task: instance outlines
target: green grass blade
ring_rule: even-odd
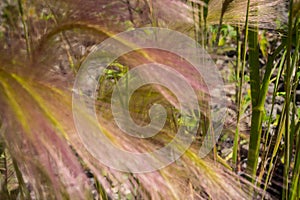
[[[258,105],[259,96],[260,90],[260,85],[259,62],[259,58],[258,35],[258,27],[254,25],[253,29],[248,31],[249,39],[248,37],[249,55],[249,59],[250,79],[251,95],[252,111],[251,126],[250,137],[248,157],[247,168],[247,172],[254,181],[256,175],[257,167],[259,152],[259,148],[261,137],[261,130],[262,120],[264,108]],[[250,5],[250,0],[248,2]]]
[[[298,195],[298,199],[300,194],[299,191],[297,193],[297,188],[299,187],[299,183],[300,169],[300,137],[298,137],[297,145],[296,149],[295,162],[293,173],[291,181],[290,199],[292,200],[296,200],[297,198]],[[295,133],[299,134],[300,125],[300,121],[298,121],[296,128]]]
[[[285,93],[286,91],[285,100],[285,108],[284,112],[286,113],[285,130],[285,134],[284,141],[285,145],[284,158],[284,174],[283,191],[282,198],[287,199],[288,199],[289,193],[289,172],[290,168],[291,148],[290,126],[290,110],[291,90],[292,83],[291,82],[292,74],[291,57],[292,50],[293,24],[293,18],[292,14],[293,0],[290,0],[289,9],[289,15],[287,39],[287,60],[286,64],[285,85]]]

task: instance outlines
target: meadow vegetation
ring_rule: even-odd
[[[300,42],[300,0],[116,0],[112,1],[104,0],[3,0],[0,4],[0,115],[0,199],[179,199],[286,199],[295,200],[300,198],[300,88],[299,84],[300,72],[299,48]],[[210,126],[208,95],[203,81],[188,75],[193,72],[188,63],[179,61],[174,56],[159,50],[134,51],[122,56],[109,66],[99,80],[98,97],[94,103],[103,129],[113,144],[128,151],[139,152],[149,152],[164,146],[171,141],[182,122],[177,101],[172,92],[155,85],[148,85],[137,90],[131,98],[130,108],[132,117],[137,124],[144,125],[149,123],[148,111],[151,105],[159,103],[167,109],[167,119],[164,127],[156,136],[146,139],[134,138],[123,133],[114,122],[110,105],[111,96],[117,81],[131,69],[141,64],[155,61],[159,63],[172,63],[173,67],[187,76],[197,93],[201,107],[201,113],[195,113],[201,123],[188,125],[191,130],[199,125],[194,142],[179,160],[164,168],[148,173],[127,173],[114,170],[103,164],[89,153],[77,134],[72,115],[72,89],[76,75],[82,64],[99,43],[112,36],[123,31],[132,30],[139,27],[159,27],[172,29],[187,35],[195,40],[209,53],[224,76],[228,106],[228,114],[221,137],[216,146],[206,158],[200,158],[197,153]]]

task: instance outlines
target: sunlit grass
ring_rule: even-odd
[[[296,105],[296,93],[299,82],[299,10],[299,1],[290,1],[289,19],[285,20],[282,13],[277,13],[278,6],[284,6],[283,1],[254,0],[232,1],[188,1],[186,5],[181,1],[123,1],[99,2],[99,5],[92,1],[50,1],[34,2],[31,6],[28,2],[19,0],[17,5],[10,1],[3,3],[17,8],[19,13],[6,13],[3,18],[0,41],[4,48],[0,50],[0,85],[1,135],[5,149],[1,153],[1,159],[10,162],[18,182],[20,199],[30,199],[32,194],[36,199],[92,199],[91,190],[96,189],[101,199],[234,199],[251,198],[255,195],[262,196],[267,195],[267,191],[274,175],[274,171],[279,164],[284,166],[282,189],[282,199],[299,199],[300,147],[300,138],[299,105]],[[99,77],[98,97],[95,103],[99,122],[94,121],[88,116],[84,116],[93,123],[101,123],[104,134],[117,146],[128,151],[137,152],[149,152],[168,144],[173,138],[182,122],[178,101],[166,88],[153,84],[141,88],[131,97],[130,108],[132,117],[137,124],[145,125],[149,123],[148,109],[155,103],[163,104],[167,110],[167,119],[164,128],[155,136],[149,139],[138,139],[127,136],[113,123],[110,102],[113,88],[120,77],[125,76],[127,71],[141,64],[155,61],[166,65],[172,63],[172,67],[188,77],[190,83],[196,91],[201,105],[201,113],[195,114],[201,118],[195,141],[179,160],[164,168],[154,172],[142,174],[122,173],[105,166],[88,152],[76,132],[72,117],[72,86],[76,74],[92,47],[82,50],[84,41],[91,37],[94,42],[91,46],[119,32],[143,26],[155,26],[173,28],[184,32],[210,51],[216,53],[218,46],[227,45],[222,39],[221,24],[230,24],[236,27],[237,34],[245,39],[237,38],[236,76],[237,94],[237,120],[236,129],[230,130],[235,133],[232,155],[224,159],[215,151],[205,159],[200,159],[198,153],[202,141],[209,128],[210,121],[207,89],[204,83],[193,75],[195,72],[187,62],[176,60],[176,56],[157,50],[136,51],[123,56],[109,67],[104,76]],[[282,112],[275,123],[271,118],[272,114],[267,118],[265,112],[265,103],[270,83],[275,81],[272,104],[272,111],[274,106],[280,79],[284,79],[285,89],[284,94],[285,102],[282,106]],[[265,51],[266,63],[263,69],[260,68],[259,58],[260,40],[259,29],[276,30],[281,34],[280,45],[268,55]],[[251,114],[251,133],[242,133],[239,126],[243,118],[245,76],[244,72],[250,74]],[[240,163],[240,137],[249,147],[246,176],[252,180],[252,184],[227,169],[234,169],[237,173]],[[2,191],[0,198],[13,198],[9,190],[10,183],[6,181],[0,183]],[[90,185],[84,171],[91,171],[96,185]],[[209,29],[212,24],[217,28],[212,41]],[[125,45],[133,48],[135,44],[120,40]],[[0,174],[7,178],[3,172],[9,171],[6,164]],[[271,125],[276,127],[276,133],[269,132]],[[276,80],[270,80],[277,69]],[[264,123],[268,126],[267,130],[261,128]]]

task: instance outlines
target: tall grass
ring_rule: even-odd
[[[284,181],[281,185],[283,189],[282,194],[282,199],[292,199],[296,198],[297,190],[294,186],[299,184],[293,174],[293,180],[291,183],[291,171],[298,171],[293,167],[298,161],[291,162],[291,157],[296,158],[297,154],[297,140],[298,130],[297,126],[299,117],[296,112],[297,108],[295,99],[296,90],[299,80],[297,75],[299,59],[299,43],[297,36],[299,33],[299,15],[299,11],[296,11],[299,6],[299,0],[296,4],[292,1],[289,2],[289,19],[282,21],[287,28],[282,31],[283,35],[281,43],[267,58],[267,62],[264,69],[260,70],[259,53],[260,44],[258,34],[258,29],[276,29],[276,27],[272,26],[272,22],[265,23],[265,19],[273,19],[273,24],[278,19],[282,19],[280,15],[276,15],[265,17],[261,15],[269,14],[266,9],[264,14],[261,13],[264,9],[258,6],[262,2],[258,1],[241,1],[239,3],[244,5],[245,12],[241,12],[237,2],[223,1],[219,7],[214,7],[211,15],[208,15],[208,19],[215,14],[220,16],[219,26],[228,19],[228,22],[234,25],[241,25],[242,18],[245,17],[245,40],[243,50],[248,49],[249,60],[247,62],[249,66],[250,84],[252,112],[251,117],[251,126],[247,166],[247,175],[252,179],[253,183],[260,185],[266,169],[267,171],[267,179],[264,188],[267,189],[270,182],[270,176],[276,175],[270,171],[275,170],[277,165],[284,165],[284,173],[282,174]],[[278,83],[279,79],[285,79],[285,102],[279,123],[276,124],[276,134],[269,139],[269,127],[266,135],[261,127],[265,122],[265,104],[272,75],[278,65],[278,72],[273,97],[275,98],[278,87]],[[234,144],[233,153],[233,163],[237,163],[238,152],[239,130],[237,126]],[[241,112],[240,107],[243,80],[241,78],[238,93],[238,112]],[[238,57],[243,57],[242,66],[246,64],[244,53],[240,56],[242,52],[237,49]],[[284,7],[284,2],[277,2],[280,8]],[[260,149],[263,141],[268,148]],[[262,155],[265,157],[261,163],[257,162]],[[281,74],[281,69],[284,64],[286,67],[283,74]],[[227,12],[225,15],[220,11],[226,8]],[[238,113],[237,125],[239,124],[240,113]],[[272,120],[270,115],[268,128]],[[279,149],[280,147],[284,149],[284,153]],[[237,14],[231,16],[231,12]],[[281,57],[280,64],[277,62]],[[239,14],[244,16],[237,17]],[[275,157],[280,160],[274,160]],[[290,49],[294,49],[293,53]],[[269,3],[265,2],[266,6]],[[231,8],[236,10],[231,11]],[[293,88],[293,93],[290,89]],[[274,106],[274,101],[272,107]],[[267,152],[262,151],[267,150]]]
[[[282,126],[284,129],[284,141],[283,145],[284,151],[284,165],[283,199],[295,198],[290,195],[296,192],[290,189],[290,185],[291,157],[292,153],[297,147],[293,145],[296,133],[294,128],[296,119],[296,114],[294,111],[291,116],[290,105],[296,108],[295,101],[290,100],[292,94],[291,89],[292,81],[296,75],[295,65],[298,61],[299,52],[298,41],[294,44],[297,50],[292,54],[291,50],[293,46],[292,42],[293,34],[298,35],[298,19],[293,17],[292,11],[293,1],[289,3],[290,12],[289,10],[288,30],[284,33],[286,38],[281,43],[268,59],[264,72],[264,76],[260,78],[259,66],[257,31],[250,31],[251,37],[249,37],[249,57],[250,79],[252,103],[252,114],[250,138],[250,142],[248,156],[248,173],[255,181],[257,173],[259,153],[262,140],[261,133],[262,135],[262,127],[264,111],[264,105],[267,94],[272,72],[275,68],[274,62],[276,57],[280,56],[281,51],[286,48],[286,54],[282,54],[287,58],[281,57],[286,66],[284,74],[285,84],[285,101],[284,110],[282,116],[284,119],[278,125],[280,131]],[[281,130],[277,135],[277,145],[281,138]],[[266,166],[262,165],[259,170],[261,170]],[[293,59],[293,66],[291,63],[291,59]],[[292,184],[298,184],[297,182]],[[277,150],[273,149],[278,153]]]
[[[8,10],[3,16],[3,32],[0,36],[0,44],[4,47],[0,51],[0,85],[1,135],[3,139],[0,144],[1,186],[0,199],[15,199],[15,193],[22,199],[94,199],[91,190],[96,190],[99,199],[242,199],[251,198],[250,186],[260,195],[265,195],[252,184],[208,158],[200,159],[197,154],[201,139],[206,133],[209,120],[206,88],[201,80],[195,79],[193,72],[188,63],[176,60],[175,56],[161,51],[149,50],[133,52],[120,58],[105,76],[100,78],[103,89],[96,104],[100,121],[105,131],[115,145],[130,151],[150,151],[168,143],[173,137],[180,120],[177,107],[178,101],[163,88],[150,86],[139,90],[134,100],[139,107],[132,114],[134,119],[142,124],[148,122],[146,105],[158,102],[166,106],[168,113],[166,125],[159,135],[147,140],[133,139],[123,134],[112,121],[109,99],[114,85],[120,74],[124,75],[128,69],[143,63],[154,61],[161,63],[173,63],[176,70],[188,76],[191,83],[203,101],[200,116],[203,121],[195,142],[182,158],[169,166],[154,172],[142,174],[123,173],[109,168],[93,157],[86,149],[76,133],[72,118],[71,89],[78,69],[94,45],[119,32],[143,26],[155,26],[173,28],[193,37],[210,51],[208,25],[219,25],[216,42],[221,37],[220,28],[224,23],[239,27],[238,32],[244,29],[243,49],[238,46],[237,66],[241,66],[242,78],[248,65],[250,70],[251,102],[252,109],[247,171],[253,182],[257,181],[257,187],[264,183],[264,190],[268,190],[275,167],[284,163],[283,199],[299,199],[300,148],[299,117],[296,101],[296,90],[299,80],[299,11],[292,8],[299,7],[299,1],[290,1],[289,19],[287,23],[287,30],[281,30],[282,37],[281,44],[268,56],[265,68],[259,69],[259,29],[275,29],[278,21],[285,22],[283,17],[277,14],[276,7],[283,5],[282,1],[257,0],[227,1],[173,1],[169,0],[135,1],[96,1],[91,0],[31,1],[5,1],[3,10]],[[277,133],[271,136],[262,129],[265,117],[264,106],[272,76],[276,68],[283,69],[282,75],[278,69],[277,80],[284,77],[285,87],[285,105],[277,124]],[[233,163],[238,166],[240,128],[237,126],[233,151]],[[238,115],[242,115],[241,111],[244,86],[243,77],[238,83]],[[262,163],[257,163],[261,153],[260,147],[263,141],[268,153],[263,154]],[[214,156],[226,166],[231,165],[220,158],[215,151]],[[94,185],[85,175],[92,171]],[[275,84],[273,99],[277,96],[278,84]],[[16,7],[19,13],[11,12]],[[242,116],[238,116],[238,126]],[[269,127],[273,120],[269,117]],[[247,48],[249,56],[246,60]],[[122,67],[125,71],[119,72]]]

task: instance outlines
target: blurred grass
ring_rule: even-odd
[[[95,2],[91,0],[33,1],[15,1],[7,0],[2,4],[1,11],[8,10],[2,16],[0,44],[4,47],[0,51],[0,95],[1,127],[7,127],[1,133],[6,149],[0,152],[4,161],[12,159],[14,168],[5,165],[1,175],[5,176],[5,171],[13,171],[17,178],[18,194],[21,199],[30,199],[32,194],[36,199],[92,199],[91,189],[97,190],[99,199],[242,199],[251,198],[249,191],[255,191],[258,196],[266,195],[278,166],[283,165],[282,199],[299,199],[300,143],[299,126],[299,105],[296,105],[296,92],[299,81],[299,10],[299,1],[290,1],[289,17],[287,21],[278,9],[284,6],[284,1],[252,0],[234,1],[187,1],[187,5],[181,1],[103,1]],[[238,114],[233,149],[232,162],[224,160],[214,151],[214,155],[206,159],[200,159],[196,153],[201,143],[201,139],[208,129],[209,120],[207,98],[205,88],[201,88],[202,80],[192,82],[198,87],[203,113],[199,114],[203,122],[198,130],[196,141],[180,160],[165,168],[155,172],[144,174],[128,174],[109,169],[87,152],[75,131],[71,111],[71,88],[77,71],[93,45],[119,32],[143,26],[155,26],[172,28],[179,30],[192,37],[210,52],[226,44],[226,33],[221,31],[223,23],[237,27],[237,37],[236,76],[238,96],[237,109]],[[180,121],[174,97],[163,89],[151,85],[135,92],[133,108],[133,119],[142,124],[148,124],[148,105],[159,102],[166,106],[168,113],[167,123],[161,133],[154,137],[143,141],[124,136],[110,120],[109,101],[112,88],[119,77],[125,75],[128,67],[133,67],[146,61],[172,62],[173,57],[158,51],[147,51],[119,59],[118,68],[124,67],[125,71],[113,69],[100,79],[101,88],[97,105],[106,132],[119,147],[133,151],[150,151],[166,144],[173,138]],[[285,86],[283,110],[276,125],[272,123],[271,115],[265,120],[265,104],[271,79],[277,69],[276,82],[273,94],[272,108],[278,91],[278,81],[284,79]],[[261,42],[259,33],[260,29],[277,30],[281,34],[280,45],[268,54],[264,53],[267,61],[264,67],[260,68],[259,53]],[[239,126],[243,115],[245,82],[244,71],[248,73],[250,69],[251,116],[250,142],[245,138]],[[250,184],[244,179],[225,169],[222,165],[228,168],[232,166],[238,172],[241,159],[239,138],[244,137],[249,148],[247,164],[247,174],[254,184]],[[12,185],[9,181],[1,182],[3,198],[14,199]],[[179,63],[176,67],[187,74],[191,71],[187,63]],[[90,184],[84,170],[90,170],[93,174],[94,185]],[[216,27],[214,39],[210,40],[212,33],[210,27]],[[275,126],[275,133],[269,134],[270,125]],[[267,131],[261,127],[268,121]],[[221,165],[215,163],[211,158],[220,161]],[[267,153],[262,152],[261,146],[267,149]],[[264,194],[258,187],[264,188]],[[11,12],[15,9],[20,12]],[[278,20],[282,26],[277,25]]]

